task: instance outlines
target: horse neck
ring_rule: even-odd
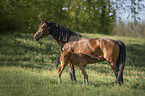
[[[68,43],[66,42],[77,41],[82,37],[83,37],[83,36],[74,32],[73,32],[67,28],[64,27],[57,24],[53,23],[52,27],[53,25],[53,28],[51,34],[52,36],[57,42],[60,46],[63,44]],[[63,32],[62,30],[57,30],[61,28],[58,27],[62,27],[63,28]],[[56,34],[53,34],[54,33]]]
[[[63,53],[63,49],[62,49],[65,44],[66,43],[68,42],[63,42],[57,39],[52,35],[52,36],[56,41],[60,47],[60,48]]]
[[[54,38],[59,45],[60,47],[66,43],[61,41],[60,41]]]
[[[57,38],[59,37],[55,35],[58,34],[60,31],[57,30],[56,32],[56,24],[54,22],[52,26],[53,26],[52,32],[56,33],[54,34],[50,33],[51,36],[56,40],[59,45],[60,45],[65,42],[62,42],[64,41],[58,39],[63,38],[61,37]],[[58,32],[57,33],[57,31],[58,31]]]

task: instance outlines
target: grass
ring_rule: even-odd
[[[97,34],[93,34],[83,33],[84,36],[94,38],[109,38],[123,41],[127,47],[127,56],[126,65],[124,71],[124,86],[119,86],[114,83],[115,79],[116,80],[113,72],[110,67],[110,65],[106,62],[102,62],[95,64],[88,65],[86,68],[89,78],[89,85],[82,85],[82,78],[80,70],[75,66],[76,71],[77,83],[71,82],[69,76],[68,67],[65,69],[62,75],[62,83],[58,85],[57,69],[55,66],[55,60],[57,55],[60,52],[59,47],[55,40],[50,36],[46,37],[38,42],[33,40],[33,34],[7,34],[0,35],[0,96],[58,96],[56,95],[63,96],[69,96],[67,95],[76,96],[132,96],[144,96],[145,94],[145,49],[145,39],[143,38],[124,37],[116,36],[110,36]]]

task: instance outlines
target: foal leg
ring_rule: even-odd
[[[58,78],[58,83],[61,83],[61,76],[62,72],[64,69],[66,65],[61,65],[61,66],[58,70],[58,76],[59,80]]]
[[[87,86],[88,84],[88,75],[87,75],[84,67],[80,67],[80,69],[82,72],[83,80],[83,84],[85,84],[85,79],[86,81]]]
[[[69,64],[69,69],[70,77],[71,81],[76,81],[74,82],[78,81],[76,79],[75,72],[74,65],[69,63],[68,66]]]

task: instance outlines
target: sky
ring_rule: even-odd
[[[127,6],[125,9],[126,11],[125,13],[123,9],[121,9],[117,10],[117,17],[121,17],[121,21],[128,22],[129,21],[130,22],[135,21],[131,18],[132,14],[130,14],[131,12],[129,8],[128,10]],[[136,16],[140,17],[141,21],[140,19],[140,22],[145,22],[145,12],[145,8],[143,8],[144,10],[140,11],[140,13]],[[125,1],[125,5],[131,6],[131,0],[124,0]],[[145,5],[145,0],[142,0],[141,4]],[[138,0],[134,0],[137,2],[138,2]],[[114,1],[115,0],[113,0],[113,1]],[[137,8],[136,9],[137,11]],[[128,17],[128,18],[127,19],[127,17]],[[118,20],[119,20],[119,19],[118,18]],[[122,0],[122,1],[123,1],[123,0]]]
[[[119,14],[118,12],[117,17],[121,17],[121,20],[125,22],[129,22],[127,21],[131,22],[132,20],[131,16],[128,17],[130,18],[127,18],[129,14],[129,12],[124,13],[123,11],[122,14]],[[139,21],[141,22],[145,22],[145,10],[143,11],[142,11],[138,14],[138,18],[139,16],[141,20]]]

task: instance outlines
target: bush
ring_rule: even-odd
[[[117,23],[115,28],[113,29],[112,34],[115,35],[123,36],[138,37],[145,37],[145,23],[140,23],[140,22],[136,24],[133,25],[133,24],[129,22],[126,24],[125,23],[120,21],[120,22]]]
[[[12,0],[6,0],[8,1],[3,0],[1,1],[0,2],[0,14],[1,12],[0,19],[0,29],[1,33],[8,32],[9,30],[14,32],[14,30],[20,30],[19,32],[21,31],[22,32],[36,29],[36,28],[37,23],[35,22],[39,21],[38,17],[37,17],[38,15],[36,7],[31,6],[33,5],[32,1],[22,0],[23,1],[19,0],[20,1],[14,0],[16,1]]]

